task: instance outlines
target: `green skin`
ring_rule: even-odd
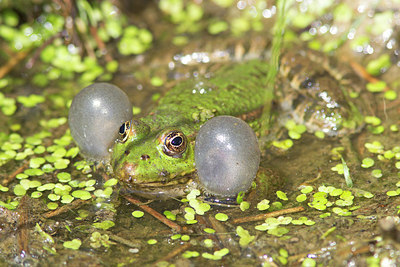
[[[258,116],[265,101],[266,82],[268,63],[261,61],[250,61],[240,64],[226,66],[213,73],[213,77],[209,79],[201,78],[184,81],[173,88],[160,100],[159,104],[148,116],[133,121],[124,141],[115,145],[112,156],[111,163],[116,176],[135,193],[148,192],[158,198],[161,193],[170,196],[182,195],[185,188],[191,181],[187,174],[193,173],[195,169],[194,156],[194,144],[196,135],[200,127],[206,120],[219,115],[232,115],[248,120]],[[293,118],[297,124],[305,124],[309,132],[320,130],[331,136],[346,136],[360,130],[363,125],[363,114],[369,111],[368,103],[373,103],[361,89],[353,86],[361,84],[357,77],[349,78],[354,73],[344,66],[339,65],[322,54],[306,50],[285,53],[281,58],[280,76],[277,82],[277,95],[281,104],[281,112]],[[164,148],[166,136],[173,130],[181,131],[187,137],[187,146],[184,153],[172,156],[165,153]],[[350,99],[348,94],[349,90],[358,93],[361,97]]]
[[[243,64],[234,64],[230,66],[226,66],[214,73],[213,77],[209,79],[202,78],[184,81],[173,88],[161,99],[158,105],[148,116],[132,121],[126,141],[122,143],[116,143],[113,150],[111,162],[114,172],[119,179],[132,190],[144,191],[148,188],[156,188],[161,192],[160,188],[178,184],[186,184],[187,180],[182,181],[179,178],[193,172],[195,168],[194,157],[194,146],[196,134],[203,123],[210,118],[220,115],[226,115],[239,116],[256,112],[263,104],[265,88],[265,80],[268,67],[267,62],[251,61]],[[163,151],[165,136],[173,130],[180,130],[187,137],[187,146],[185,152],[178,156],[168,156]]]

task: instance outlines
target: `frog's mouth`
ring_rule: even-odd
[[[135,183],[124,183],[124,185],[121,189],[121,193],[126,194],[133,194],[149,199],[157,199],[164,200],[170,198],[175,198],[180,197],[186,194],[192,188],[196,187],[196,183],[193,174],[188,174],[180,177],[176,177],[171,180],[167,182],[157,182]]]

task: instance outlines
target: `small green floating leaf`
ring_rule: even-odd
[[[182,235],[181,238],[182,241],[189,241],[190,240],[190,236],[188,235]]]
[[[33,168],[31,169],[27,169],[23,172],[27,175],[30,176],[40,176],[44,174],[44,173],[41,169]]]
[[[203,244],[204,242],[205,247],[209,248],[213,247],[214,243],[213,245],[213,240],[211,239],[205,239],[204,241],[203,239]]]
[[[285,227],[275,227],[277,228],[269,229],[267,232],[267,233],[275,236],[280,237],[284,235],[290,231]]]
[[[384,97],[388,100],[395,100],[397,98],[397,94],[396,92],[392,90],[389,90],[384,93]]]
[[[181,238],[181,234],[174,234],[176,235],[172,235],[171,238],[172,240],[176,240]]]
[[[39,168],[44,162],[45,164],[45,159],[41,157],[37,157],[39,158],[34,158],[30,159],[30,163],[29,164],[30,168]]]
[[[163,213],[166,217],[167,219],[175,221],[176,219],[176,215],[174,214],[170,211],[164,211]]]
[[[276,194],[279,199],[284,200],[288,200],[287,196],[285,195],[287,194],[281,191],[277,191]]]
[[[16,178],[19,179],[25,179],[29,177],[27,174],[24,173],[20,173],[16,175]]]
[[[306,194],[311,193],[313,191],[313,187],[311,186],[305,186],[305,187],[301,189],[301,193]]]
[[[58,195],[52,193],[48,195],[48,198],[52,201],[58,201],[61,197]]]
[[[150,239],[146,242],[150,245],[153,245],[157,243],[158,241],[155,239]]]
[[[369,168],[373,166],[375,162],[374,161],[372,158],[366,157],[368,158],[364,158],[362,161],[361,167],[365,168]]]
[[[325,133],[321,131],[316,131],[314,134],[317,138],[322,139],[326,138],[325,137]]]
[[[311,258],[306,258],[302,263],[302,267],[315,267],[317,265],[315,260]]]
[[[70,173],[65,172],[61,172],[57,174],[57,177],[60,182],[65,183],[71,181],[71,177]]]
[[[229,219],[228,215],[227,215],[223,213],[217,213],[215,216],[216,219],[220,221],[227,221]]]
[[[188,258],[197,257],[201,254],[200,253],[196,251],[190,251],[189,250],[185,251],[182,255],[184,258]]]
[[[108,180],[104,183],[104,187],[110,187],[116,185],[118,182],[118,180],[114,178]]]
[[[75,190],[77,191],[73,191],[72,194],[73,197],[78,198],[83,200],[87,200],[91,198],[91,196],[90,192],[83,190]]]
[[[14,188],[13,191],[15,195],[20,196],[24,196],[26,194],[26,190],[21,184],[17,184]]]
[[[381,178],[383,176],[382,171],[381,169],[376,169],[372,171],[371,174],[373,177],[377,178]]]
[[[93,223],[93,226],[98,229],[108,230],[110,228],[116,225],[115,224],[113,221],[107,220],[105,220],[99,223]]]
[[[377,126],[381,124],[381,120],[377,117],[373,116],[366,116],[365,115],[364,120],[367,124],[370,124],[374,126]]]
[[[54,163],[54,167],[57,169],[63,169],[67,168],[70,162],[68,159],[64,159],[60,158],[62,159],[57,159]]]
[[[137,210],[132,212],[132,216],[136,218],[140,218],[143,217],[144,213],[145,212]]]
[[[382,81],[377,81],[379,82],[369,83],[366,85],[367,90],[374,93],[381,92],[386,88],[386,83]]]
[[[257,209],[261,211],[266,210],[270,207],[269,202],[270,204],[270,201],[266,199],[264,199],[260,201],[257,205]]]
[[[54,210],[58,208],[58,203],[54,202],[51,202],[47,204],[47,208],[50,210]]]
[[[242,201],[239,206],[242,211],[244,211],[250,208],[250,203],[246,201]]]
[[[151,78],[150,82],[153,86],[158,87],[163,85],[163,80],[159,77],[155,76]]]
[[[378,58],[374,60],[372,60],[368,63],[366,68],[367,72],[371,74],[376,76],[380,74],[381,74],[382,71],[387,68],[391,66],[390,58],[389,54],[384,54]],[[379,81],[375,83],[384,83]],[[368,86],[367,84],[367,88],[368,90]]]
[[[344,170],[343,164],[339,163],[340,164],[337,164],[333,167],[330,169],[333,171],[335,171],[339,174],[343,174],[344,172],[343,168]]]
[[[386,193],[386,194],[391,197],[396,196],[400,195],[399,194],[399,192],[392,190],[391,190]]]
[[[205,232],[211,234],[215,233],[215,230],[211,228],[206,228],[202,230]]]
[[[245,247],[255,239],[255,236],[251,236],[249,233],[249,231],[245,230],[243,227],[239,226],[236,228],[236,232],[237,234],[240,238],[239,243],[241,247]]]
[[[45,184],[41,186],[40,186],[36,189],[39,191],[51,190],[55,188],[55,184],[53,183],[49,183]]]
[[[78,239],[72,239],[74,240],[64,242],[63,245],[65,248],[74,249],[72,250],[77,250],[79,249],[81,245],[81,241]]]
[[[0,190],[1,192],[5,192],[9,191],[9,188],[4,186],[0,184]]]
[[[308,199],[307,198],[306,194],[301,194],[297,196],[296,199],[297,202],[303,202]]]
[[[63,195],[61,198],[61,203],[66,204],[71,203],[74,199],[75,198],[70,195]]]

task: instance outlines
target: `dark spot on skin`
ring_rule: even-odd
[[[141,160],[146,160],[150,159],[150,156],[145,154],[143,155],[141,155]]]
[[[124,154],[126,155],[126,156],[130,154],[130,150],[125,150]]]

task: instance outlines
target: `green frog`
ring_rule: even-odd
[[[229,115],[240,117],[248,121],[256,119],[261,113],[265,101],[266,79],[269,66],[267,62],[259,60],[227,65],[212,73],[211,77],[200,77],[184,81],[175,86],[160,99],[158,106],[146,116],[135,120],[124,122],[119,131],[120,136],[113,150],[111,162],[115,175],[122,181],[131,192],[150,198],[163,198],[180,196],[189,188],[198,186],[195,178],[194,146],[196,134],[203,123],[214,116]],[[294,53],[289,52],[282,55],[280,72],[277,84],[277,94],[278,111],[289,115],[299,123],[305,124],[310,132],[322,131],[331,136],[340,136],[358,131],[362,126],[364,107],[358,109],[359,104],[354,96],[363,93],[358,89],[349,89],[348,74],[342,74],[330,67],[330,60],[324,55],[306,50],[302,50]]]

